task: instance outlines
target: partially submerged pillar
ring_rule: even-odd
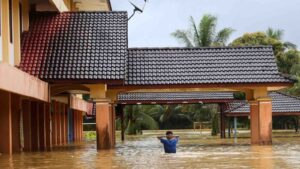
[[[114,141],[114,131],[113,122],[114,118],[112,110],[112,105],[108,102],[97,102],[96,105],[96,122],[97,142],[97,149],[108,149],[113,148],[115,144]]]
[[[225,106],[224,102],[223,104],[218,105],[220,106],[220,119],[221,117],[220,121],[221,125],[219,126],[221,126],[221,130],[220,135],[221,139],[226,138],[226,130],[225,132],[226,128],[226,121],[225,112],[224,112],[226,107]]]
[[[90,89],[90,96],[96,104],[96,122],[97,144],[97,148],[98,150],[105,149],[110,149],[115,147],[115,113],[114,109],[113,102],[116,98],[117,94],[115,91],[111,92],[107,92],[107,86],[104,84],[99,84],[95,85],[87,85]]]
[[[0,113],[0,153],[7,154],[11,154],[13,153],[12,142],[12,121],[11,102],[11,95],[9,92],[1,91],[0,89],[0,108],[1,106]]]
[[[265,145],[272,144],[272,106],[271,99],[269,98],[261,98],[254,101],[250,101],[250,115],[251,135],[251,144]]]
[[[21,143],[20,132],[20,128],[21,110],[21,96],[16,94],[11,94],[11,109],[12,117],[12,144],[13,152],[21,152]]]
[[[272,144],[272,105],[271,98],[268,97],[267,90],[266,88],[259,88],[246,92],[247,100],[251,100],[249,101],[250,107],[250,115],[251,135],[251,144],[256,145],[265,145]]]
[[[22,101],[22,108],[23,124],[23,128],[24,144],[23,151],[28,152],[30,152],[32,150],[31,141],[31,101],[29,99],[25,99],[23,100]]]
[[[36,101],[32,101],[31,104],[31,147],[32,151],[39,151],[40,146],[39,143],[39,103]]]

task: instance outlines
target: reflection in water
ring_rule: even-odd
[[[220,139],[216,137],[212,137],[207,134],[199,134],[198,132],[176,131],[175,134],[180,136],[177,154],[164,154],[162,145],[156,138],[157,135],[161,135],[165,132],[151,132],[147,131],[143,136],[133,136],[127,137],[125,142],[118,142],[116,149],[112,150],[102,151],[97,152],[95,142],[88,142],[84,144],[71,145],[54,149],[52,152],[40,153],[26,153],[16,154],[12,156],[0,155],[0,168],[62,168],[66,169],[81,168],[135,168],[139,169],[148,168],[236,168],[261,168],[265,169],[272,168],[297,168],[300,163],[300,137],[277,137],[273,139],[274,146],[253,146],[249,145],[249,138],[238,138],[235,143],[234,139]]]

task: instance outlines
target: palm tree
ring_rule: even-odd
[[[177,39],[187,47],[199,47],[220,46],[225,46],[230,36],[234,31],[233,29],[228,27],[223,29],[216,33],[217,17],[207,14],[202,17],[202,18],[198,26],[198,28],[195,21],[193,17],[190,17],[191,27],[189,30],[177,30],[171,34],[171,35]]]
[[[142,107],[141,105],[129,105],[125,107],[124,115],[125,119],[124,121],[126,126],[125,133],[129,135],[133,135],[140,134],[142,131],[142,129],[151,129],[153,130],[158,129],[158,125],[156,121],[149,115],[140,110],[142,109]]]
[[[265,32],[268,37],[271,38],[281,41],[282,41],[283,36],[284,34],[284,30],[280,29],[274,29],[270,27],[265,31],[267,32]],[[294,44],[290,42],[282,42],[285,48],[288,49],[297,49],[297,45]]]

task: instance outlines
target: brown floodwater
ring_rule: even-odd
[[[174,168],[178,169],[185,168],[259,168],[265,169],[278,168],[300,168],[300,135],[291,132],[279,133],[275,133],[273,140],[274,144],[271,146],[250,146],[249,134],[240,132],[238,140],[230,139],[220,139],[217,137],[212,137],[207,133],[202,133],[191,131],[175,131],[175,134],[181,136],[176,154],[165,154],[161,144],[156,138],[157,135],[162,135],[165,131],[145,131],[143,136],[127,136],[125,142],[118,141],[115,149],[107,151],[97,151],[95,141],[90,141],[79,144],[74,144],[62,147],[57,147],[51,152],[43,152],[14,154],[13,156],[0,155],[0,169],[9,168],[36,168],[40,169],[57,168],[69,169],[78,168],[126,168],[147,169]]]

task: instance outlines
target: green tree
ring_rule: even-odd
[[[126,128],[125,131],[126,134],[131,135],[141,134],[143,128],[144,129],[154,129],[152,130],[158,129],[158,125],[156,121],[149,115],[141,111],[142,107],[141,105],[128,105],[126,106],[125,107],[124,114],[125,120],[124,118]]]
[[[220,46],[225,46],[229,38],[234,31],[232,28],[225,28],[217,32],[216,33],[217,17],[212,15],[207,14],[202,17],[202,18],[197,27],[197,25],[193,17],[190,17],[190,21],[191,25],[189,29],[187,30],[177,30],[171,34],[171,35],[177,39],[187,47],[199,47]]]
[[[256,32],[252,33],[246,33],[242,36],[234,40],[230,45],[231,46],[237,47],[240,46],[260,46],[258,45],[272,46],[275,54],[276,58],[281,57],[284,53],[285,48],[283,44],[280,40],[269,37],[263,32]]]
[[[287,74],[293,75],[295,76],[299,76],[300,74],[300,52],[296,50],[292,49],[285,52],[284,54],[277,58],[278,60],[278,65],[279,67],[281,72]]]
[[[266,31],[267,32],[265,32],[268,37],[271,38],[276,39],[280,41],[283,41],[284,30],[280,29],[274,29],[269,27]],[[283,42],[284,47],[287,49],[293,49],[293,50],[297,49],[297,45],[294,44],[290,42]]]

